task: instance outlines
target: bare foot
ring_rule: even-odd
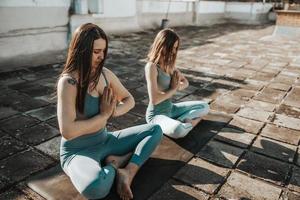
[[[124,169],[118,169],[117,174],[117,191],[120,196],[121,199],[132,199],[133,197],[133,195],[130,187],[132,180],[132,178],[129,173],[128,170]]]
[[[105,160],[105,164],[112,164],[117,168],[121,168],[125,166],[128,162],[132,155],[132,152],[131,152],[127,154],[122,156],[118,156],[112,155],[108,156]]]
[[[185,123],[191,123],[194,128],[201,120],[201,118],[197,118],[195,119],[187,119],[186,118]]]

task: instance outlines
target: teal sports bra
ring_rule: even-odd
[[[162,70],[159,66],[160,65],[156,65],[157,70],[158,72],[157,81],[158,87],[160,90],[165,91],[169,89],[171,80],[171,76]]]
[[[101,112],[99,106],[100,99],[99,101],[100,96],[97,97],[93,96],[87,92],[85,97],[84,108],[84,113],[85,117],[90,118],[100,113]],[[104,73],[102,73],[105,80],[106,86],[108,85],[108,81]]]

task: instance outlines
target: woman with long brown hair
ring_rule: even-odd
[[[151,124],[158,124],[161,126],[163,133],[173,138],[181,138],[187,135],[200,121],[202,116],[206,115],[209,111],[209,106],[206,102],[200,101],[191,101],[176,103],[172,103],[171,98],[178,91],[184,90],[189,85],[188,81],[176,67],[175,63],[180,42],[178,35],[171,29],[164,29],[157,34],[148,54],[148,62],[145,67],[145,73],[149,98],[149,103],[146,114],[146,121]]]
[[[133,195],[130,186],[133,179],[139,168],[149,157],[161,140],[162,134],[161,128],[157,125],[141,125],[114,132],[107,131],[106,126],[108,120],[112,117],[120,116],[124,114],[134,107],[135,102],[132,96],[121,83],[112,71],[104,67],[106,57],[108,48],[108,42],[107,37],[103,30],[91,23],[86,23],[77,28],[73,36],[70,44],[66,63],[58,81],[57,88],[57,112],[60,131],[62,135],[60,150],[60,155],[61,165],[66,174],[69,176],[76,189],[84,196],[89,199],[97,199],[104,198],[109,192],[116,176],[117,183],[117,191],[122,200],[132,199]]]

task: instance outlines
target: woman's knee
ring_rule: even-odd
[[[104,178],[103,178],[98,177],[93,180],[91,180],[89,184],[85,185],[87,186],[83,188],[81,188],[81,191],[79,191],[83,196],[89,199],[101,199],[105,197],[109,194],[114,179]]]
[[[153,135],[156,139],[157,137],[157,140],[161,140],[163,135],[162,129],[161,129],[160,125],[156,124],[151,124],[152,129],[151,127],[152,131],[153,129],[152,133],[152,137]]]
[[[88,179],[84,180],[85,184],[83,184],[78,188],[77,188],[80,193],[85,197],[89,199],[101,199],[107,196],[109,193],[114,181],[115,175],[115,173],[112,173],[108,171],[110,169],[103,168],[101,172],[99,172],[98,176],[91,177],[87,180]]]
[[[172,134],[170,135],[169,136],[175,139],[177,139],[185,137],[189,132],[192,128],[193,127],[187,127],[187,126],[183,124],[179,124],[181,125],[178,125]]]

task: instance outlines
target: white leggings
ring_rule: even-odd
[[[200,101],[189,101],[185,102],[182,102],[173,104],[171,109],[167,112],[154,114],[149,118],[148,123],[161,125],[160,126],[164,134],[172,138],[181,138],[186,136],[192,129],[193,128],[191,123],[185,123],[186,118],[187,119],[193,119],[201,117],[205,115],[209,112],[209,106],[206,102]]]

